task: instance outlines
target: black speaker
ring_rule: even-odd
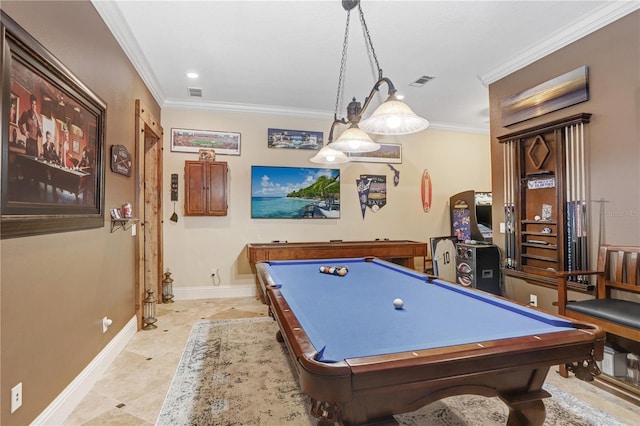
[[[500,255],[498,247],[494,245],[458,243],[456,246],[456,280],[460,284],[498,295],[501,295],[500,265]]]

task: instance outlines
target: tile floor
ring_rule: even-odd
[[[153,425],[158,415],[189,335],[193,322],[202,319],[206,320],[236,318],[267,315],[267,307],[254,298],[233,298],[180,301],[170,304],[157,305],[156,313],[158,329],[138,332],[66,421],[64,425],[128,426]],[[635,424],[640,416],[640,407],[574,378],[564,379],[556,374],[556,368],[552,368],[547,379],[553,385],[572,394],[627,424]]]

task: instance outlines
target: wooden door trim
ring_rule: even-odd
[[[162,157],[163,129],[159,122],[142,102],[138,98],[135,102],[136,130],[135,142],[136,158],[136,167],[137,173],[135,173],[136,204],[140,218],[140,228],[137,234],[136,251],[135,307],[138,323],[138,330],[142,329],[142,320],[144,307],[143,303],[145,296],[145,214],[145,189],[144,185],[145,179],[145,138],[154,138],[160,147],[156,160],[159,180],[158,185],[162,188]],[[162,276],[163,265],[162,250],[162,227],[158,231],[158,277]],[[161,219],[157,221],[162,224],[162,191],[159,191],[158,197],[157,216]],[[155,298],[161,302],[161,281],[155,289]]]

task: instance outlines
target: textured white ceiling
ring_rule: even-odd
[[[339,69],[347,14],[339,0],[255,1],[119,1],[93,0],[94,5],[118,40],[162,107],[279,113],[331,119],[335,108]],[[380,66],[415,112],[426,118],[437,128],[484,133],[488,131],[488,84],[593,31],[637,9],[639,1],[436,1],[362,0],[362,7]],[[351,13],[349,45],[344,90],[337,116],[344,117],[346,105],[354,95],[363,103],[377,78],[366,50],[358,14],[355,8]],[[433,80],[419,89],[408,84],[424,75],[435,76]],[[203,98],[190,98],[187,87],[202,88]],[[186,71],[196,71],[201,76],[196,81],[186,78]]]

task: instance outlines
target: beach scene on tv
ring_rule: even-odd
[[[340,217],[340,169],[257,166],[252,166],[251,181],[251,192],[252,196],[251,211],[251,218],[320,219],[334,219]]]

